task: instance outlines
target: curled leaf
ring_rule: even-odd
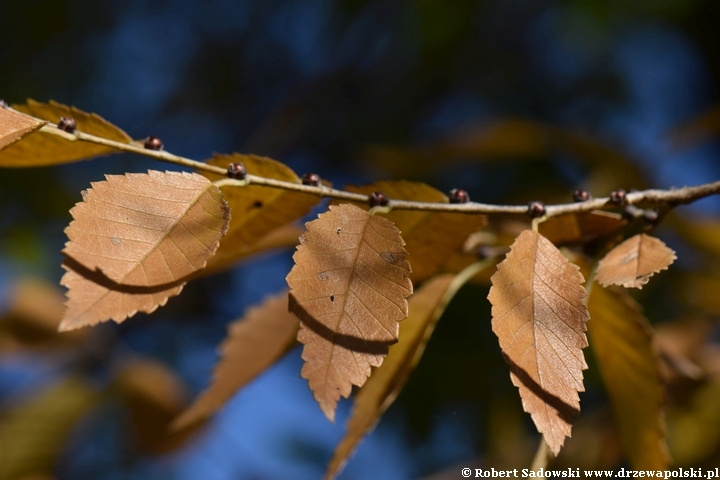
[[[649,280],[652,275],[668,268],[677,258],[674,251],[670,249],[659,239],[643,234],[637,234],[614,248],[604,256],[598,265],[596,276],[597,281],[604,286],[613,285],[618,285],[628,288],[642,288]]]
[[[396,399],[411,372],[421,357],[436,322],[445,308],[438,309],[455,276],[451,274],[445,274],[429,280],[418,289],[409,300],[409,317],[400,324],[400,334],[398,343],[391,346],[387,357],[355,396],[354,408],[347,426],[347,433],[335,450],[326,473],[326,478],[333,478],[339,473],[347,459],[365,434],[372,430],[378,419]]]
[[[519,390],[524,410],[529,413],[553,453],[557,455],[571,431],[571,418],[579,413],[579,391],[584,391],[582,371],[587,368],[582,350],[587,344],[585,323],[589,318],[587,309],[583,301],[587,293],[582,285],[584,279],[577,266],[569,262],[554,245],[537,232],[526,230],[518,236],[505,260],[498,265],[498,269],[491,279],[492,286],[488,297],[492,305],[492,328],[497,336],[506,361],[510,367],[512,382]]]
[[[653,331],[637,305],[626,292],[597,288],[592,291],[589,301],[589,309],[592,319],[588,324],[588,332],[601,374],[612,404],[621,446],[632,468],[638,470],[646,469],[661,470],[668,468],[669,458],[665,437],[664,415],[662,408],[664,401],[663,385],[659,369],[659,360],[652,344]]]
[[[4,150],[5,148],[40,129],[46,123],[22,114],[9,109],[0,107],[0,150]]]
[[[224,340],[220,348],[220,358],[216,366],[211,384],[199,398],[173,422],[173,429],[182,429],[206,418],[216,411],[240,389],[278,360],[295,342],[298,330],[298,320],[288,310],[287,291],[267,299],[261,304],[250,309],[245,317],[230,324],[228,337]]]
[[[87,159],[116,152],[114,148],[78,141],[69,141],[56,135],[42,131],[12,145],[0,152],[0,167],[33,167],[66,163]],[[79,131],[107,139],[125,143],[129,143],[133,140],[122,130],[95,114],[87,113],[74,107],[69,107],[52,101],[45,103],[29,100],[26,104],[18,105],[12,107],[21,112],[57,125],[60,117],[69,117],[74,119]]]
[[[220,188],[231,209],[233,220],[215,255],[208,262],[206,273],[214,273],[230,267],[236,262],[252,253],[253,245],[262,237],[280,227],[294,221],[307,214],[314,205],[318,203],[319,197],[305,193],[256,185],[250,185],[245,187],[225,186]],[[206,163],[225,168],[232,162],[242,162],[249,174],[291,182],[300,183],[299,177],[288,167],[280,162],[269,158],[253,155],[231,154],[233,155],[216,155]],[[211,181],[219,180],[221,176],[202,172]]]
[[[387,219],[371,215],[356,206],[345,204],[330,207],[330,211],[320,215],[318,219],[306,224],[307,229],[294,256],[295,265],[286,278],[290,289],[290,309],[302,322],[298,340],[305,345],[302,356],[305,361],[301,375],[309,381],[309,385],[324,414],[332,421],[340,395],[348,397],[353,385],[362,386],[370,374],[370,366],[379,366],[387,353],[388,345],[396,342],[398,337],[398,322],[406,317],[408,310],[406,298],[412,293],[412,285],[409,279],[410,267],[399,230]]]
[[[203,176],[190,173],[150,171],[146,174],[107,175],[107,181],[96,182],[83,195],[84,200],[70,211],[74,219],[66,230],[69,240],[63,252],[67,257],[63,264],[66,272],[60,283],[68,288],[66,310],[59,330],[69,330],[113,319],[118,323],[140,311],[149,313],[166,303],[168,298],[178,294],[186,283],[212,256],[229,223],[228,208],[219,190]]]

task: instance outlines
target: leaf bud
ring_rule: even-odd
[[[0,99],[0,108],[7,109],[5,108],[9,108],[9,106],[5,100]]]
[[[626,194],[625,190],[621,189],[618,189],[611,192],[610,197],[610,202],[614,204],[621,205],[625,205],[627,199],[626,198]]]
[[[315,173],[306,173],[301,177],[302,184],[310,186],[319,186],[321,183],[321,179],[319,175]]]
[[[648,209],[644,211],[642,216],[645,223],[649,225],[656,225],[659,219],[659,215],[657,210],[652,209]]]
[[[57,128],[71,134],[74,133],[77,127],[76,121],[72,118],[62,116],[57,124]]]
[[[387,206],[389,202],[388,197],[384,193],[380,192],[374,192],[369,195],[369,203],[370,207],[383,206]]]
[[[144,148],[150,150],[161,151],[164,147],[162,141],[158,138],[153,136],[149,136],[145,142],[144,144]]]
[[[574,202],[584,202],[589,200],[593,198],[592,197],[590,193],[585,190],[579,189],[573,193],[573,198]]]
[[[623,219],[630,222],[641,215],[641,210],[633,205],[627,205],[622,209],[621,215]]]
[[[532,201],[528,203],[527,214],[532,218],[536,218],[541,217],[546,214],[546,209],[544,203],[540,201]]]
[[[247,173],[247,171],[243,163],[239,162],[233,162],[228,165],[227,170],[227,176],[234,179],[245,180]]]
[[[462,189],[454,189],[449,192],[449,199],[450,203],[458,204],[467,203],[470,201],[468,193]]]

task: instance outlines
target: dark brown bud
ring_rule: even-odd
[[[643,221],[649,225],[656,225],[659,219],[659,215],[657,211],[657,210],[652,209],[648,209],[643,212]]]
[[[383,206],[387,206],[389,202],[388,197],[384,193],[380,192],[373,192],[369,197],[369,203],[370,207]]]
[[[531,201],[528,205],[527,214],[532,218],[536,218],[541,217],[546,214],[546,209],[544,203],[540,201]]]
[[[146,141],[145,140],[144,147],[145,149],[158,151],[163,150],[164,147],[162,141],[158,138],[153,136],[149,136]]]
[[[321,183],[321,179],[319,175],[315,173],[307,173],[302,176],[301,180],[304,185],[315,186],[319,186]]]
[[[449,192],[449,199],[450,203],[458,204],[467,203],[470,201],[469,195],[465,190],[461,189],[454,189]]]
[[[573,193],[573,198],[574,202],[582,202],[590,200],[592,197],[590,193],[585,190],[579,189]]]
[[[74,133],[77,127],[76,121],[70,117],[61,117],[56,127],[68,133]]]
[[[239,162],[233,162],[228,165],[227,170],[227,176],[234,179],[245,180],[247,173],[247,171],[243,163]]]
[[[621,205],[625,205],[626,201],[626,194],[625,190],[621,189],[618,189],[611,192],[610,197],[610,202],[614,204]]]

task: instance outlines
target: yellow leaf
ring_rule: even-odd
[[[64,447],[66,438],[78,420],[98,403],[99,396],[86,382],[76,378],[70,378],[63,381],[21,404],[4,412],[0,416],[0,479],[12,479],[35,473],[48,473],[52,471],[55,460]]]
[[[69,330],[113,319],[118,324],[139,311],[149,313],[166,303],[168,298],[178,294],[191,276],[204,267],[217,248],[220,239],[226,231],[229,219],[228,207],[217,187],[199,174],[150,171],[146,174],[107,175],[107,181],[93,183],[93,188],[83,193],[84,200],[70,211],[74,219],[66,230],[69,240],[63,252],[67,257],[63,265],[66,271],[60,283],[68,288],[66,310],[60,329]]]
[[[587,294],[582,285],[584,279],[577,266],[569,262],[555,246],[537,232],[526,230],[518,236],[505,260],[498,265],[498,270],[492,278],[492,286],[488,297],[492,305],[492,329],[498,337],[506,362],[510,365],[512,383],[519,388],[524,410],[529,413],[553,453],[557,455],[571,431],[571,418],[579,413],[579,391],[584,391],[582,370],[587,369],[582,350],[587,344],[585,334],[588,311],[583,301]]]
[[[0,150],[3,150],[12,144],[39,130],[45,123],[7,108],[0,107]]]
[[[229,185],[220,188],[230,207],[233,218],[226,236],[221,242],[216,254],[210,259],[206,268],[207,273],[214,273],[228,268],[238,261],[248,255],[248,251],[259,239],[277,228],[294,221],[308,213],[313,206],[319,202],[319,197],[304,193],[255,185],[241,187]],[[300,183],[300,179],[290,168],[279,162],[269,158],[252,155],[231,154],[233,155],[216,155],[206,163],[225,168],[232,162],[242,162],[249,174],[291,182]],[[212,181],[219,180],[221,176],[203,172],[206,177]]]
[[[220,358],[215,367],[212,382],[199,398],[173,422],[173,429],[182,429],[208,417],[218,409],[239,390],[279,359],[295,342],[299,326],[298,319],[288,311],[288,293],[284,292],[267,299],[261,304],[251,308],[244,317],[230,324],[228,337],[224,340],[220,348]]]
[[[296,263],[286,278],[290,289],[290,310],[302,321],[298,339],[304,346],[302,357],[305,362],[300,376],[307,379],[315,397],[326,416],[333,422],[337,402],[340,396],[348,397],[353,384],[359,386],[364,384],[371,372],[369,367],[381,365],[389,344],[396,343],[398,336],[398,322],[407,316],[408,310],[406,298],[412,294],[412,284],[409,279],[410,267],[399,230],[387,219],[372,215],[351,204],[330,206],[330,211],[320,215],[318,219],[306,224],[308,231],[304,234],[293,258]]]
[[[653,332],[639,307],[625,291],[595,288],[590,295],[589,306],[591,321],[587,323],[590,343],[597,359],[601,375],[612,403],[621,445],[632,468],[636,470],[646,469],[663,470],[668,467],[669,458],[665,441],[664,415],[662,409],[664,394],[657,355],[653,347]]]
[[[39,132],[0,152],[0,167],[34,167],[66,163],[88,159],[98,156],[117,152],[117,150],[107,147],[79,141],[70,141],[50,133]],[[89,114],[73,107],[69,107],[55,102],[43,103],[32,100],[28,100],[27,104],[13,105],[14,109],[56,125],[61,117],[71,117],[76,121],[78,131],[129,144],[132,140],[126,133],[95,114]]]
[[[565,215],[550,218],[546,221],[539,224],[539,232],[553,243],[557,245],[560,244],[586,242],[617,232],[626,225],[619,214],[599,211],[585,213]]]
[[[412,260],[412,272],[410,277],[413,282],[419,282],[433,275],[455,254],[461,251],[464,243],[468,237],[486,224],[487,218],[483,215],[402,210],[393,210],[388,213],[377,213],[393,222],[401,232],[406,243],[405,247]],[[380,191],[390,198],[430,202],[447,203],[449,198],[441,192],[423,183],[400,180],[401,181],[381,181],[369,185],[357,186],[348,185],[345,190],[365,194]]]
[[[395,400],[421,356],[437,321],[444,309],[437,310],[455,275],[445,274],[429,280],[418,289],[409,300],[409,317],[400,323],[400,331],[398,343],[390,347],[388,355],[381,366],[376,369],[368,380],[355,396],[354,408],[347,426],[347,433],[336,449],[328,467],[326,478],[334,478],[343,469],[344,464],[364,435],[372,429],[379,418]]]
[[[628,288],[632,287],[641,289],[643,285],[647,283],[652,275],[668,268],[676,258],[675,252],[670,249],[659,239],[643,234],[637,234],[614,248],[603,257],[598,264],[596,276],[596,280],[603,286],[618,285]]]

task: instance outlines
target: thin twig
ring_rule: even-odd
[[[553,457],[549,447],[543,436],[540,440],[539,445],[531,465],[531,471],[538,472],[542,467],[543,471],[548,467],[550,461]],[[544,474],[537,477],[538,478],[545,478]]]
[[[221,175],[228,173],[223,168],[173,154],[169,152],[146,149],[136,143],[125,143],[104,138],[78,131],[71,134],[49,124],[42,127],[40,131],[59,136],[69,141],[81,141],[105,146],[115,149],[147,156],[161,161]],[[692,187],[674,188],[668,190],[654,189],[630,193],[626,196],[627,204],[665,204],[674,206],[689,203],[708,196],[720,193],[720,181]],[[426,202],[394,199],[389,199],[388,208],[395,210],[407,210],[485,214],[501,213],[510,214],[527,214],[528,205],[499,205],[471,202],[459,204]],[[223,181],[223,185],[235,185],[239,187],[250,185],[257,185],[306,193],[318,196],[358,202],[368,202],[370,196],[322,186],[314,186],[269,178],[248,174],[243,181]],[[546,218],[573,213],[581,213],[618,207],[612,204],[609,197],[603,197],[581,202],[546,206]]]

